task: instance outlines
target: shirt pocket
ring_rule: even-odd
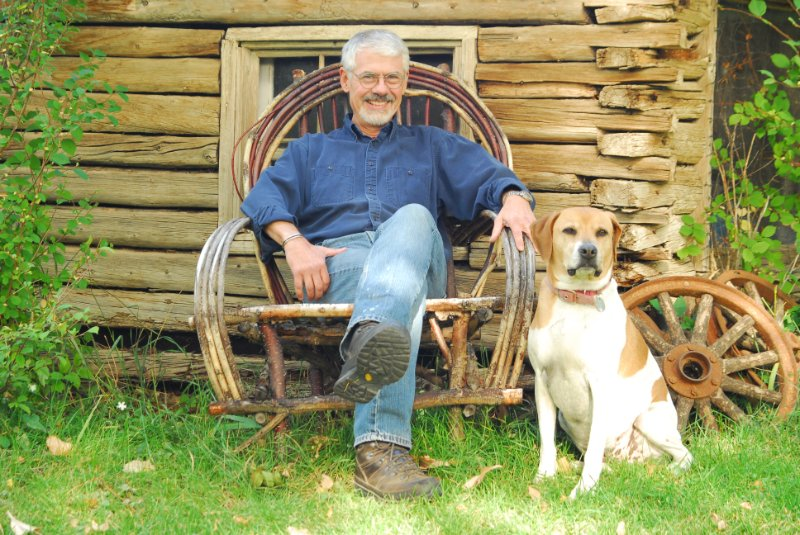
[[[386,168],[387,195],[390,201],[397,205],[402,206],[413,203],[417,203],[430,208],[432,201],[432,188],[431,179],[432,173],[431,168],[403,166],[395,166]]]
[[[316,206],[322,206],[338,204],[343,202],[347,202],[352,200],[354,196],[354,166],[334,164],[319,166],[314,169],[314,178],[312,188],[311,203]]]

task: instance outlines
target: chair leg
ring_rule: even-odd
[[[259,327],[263,337],[264,343],[266,349],[269,366],[270,388],[273,399],[280,399],[285,397],[286,393],[285,367],[283,350],[275,329],[272,325],[266,324],[260,324]],[[281,421],[276,428],[277,432],[286,431],[288,427],[286,421]]]
[[[461,389],[466,387],[466,376],[468,352],[468,346],[467,341],[469,322],[469,315],[460,315],[454,320],[453,325],[452,344],[450,353],[452,362],[452,366],[450,376],[450,389]],[[463,416],[461,407],[456,406],[450,409],[450,419],[451,433],[454,439],[463,440],[465,436]]]

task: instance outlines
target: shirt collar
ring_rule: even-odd
[[[344,128],[352,132],[356,139],[373,139],[370,137],[365,135],[360,129],[352,120],[352,112],[346,114]],[[380,141],[391,138],[395,131],[396,118],[394,118],[382,128],[376,139]]]

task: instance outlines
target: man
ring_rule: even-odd
[[[531,196],[517,177],[474,142],[433,127],[398,125],[395,120],[408,79],[409,54],[406,45],[395,33],[373,29],[356,34],[342,48],[341,86],[348,95],[351,111],[342,128],[326,134],[311,134],[291,143],[276,164],[266,169],[241,208],[253,220],[266,257],[282,247],[293,275],[296,294],[310,302],[354,302],[354,311],[340,349],[345,364],[333,390],[339,395],[355,402],[356,488],[381,497],[429,496],[442,492],[439,480],[424,474],[410,457],[412,407],[415,391],[415,368],[426,298],[444,298],[446,278],[445,247],[436,223],[444,211],[462,220],[474,219],[485,207],[498,212],[491,239],[496,241],[503,227],[510,227],[519,250],[534,220]]]

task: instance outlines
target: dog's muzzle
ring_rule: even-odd
[[[598,276],[602,273],[598,265],[598,250],[595,244],[588,242],[584,242],[578,246],[578,262],[576,266],[567,270],[567,271],[570,276],[574,276],[579,272],[585,273],[587,274],[593,272],[594,276]]]

